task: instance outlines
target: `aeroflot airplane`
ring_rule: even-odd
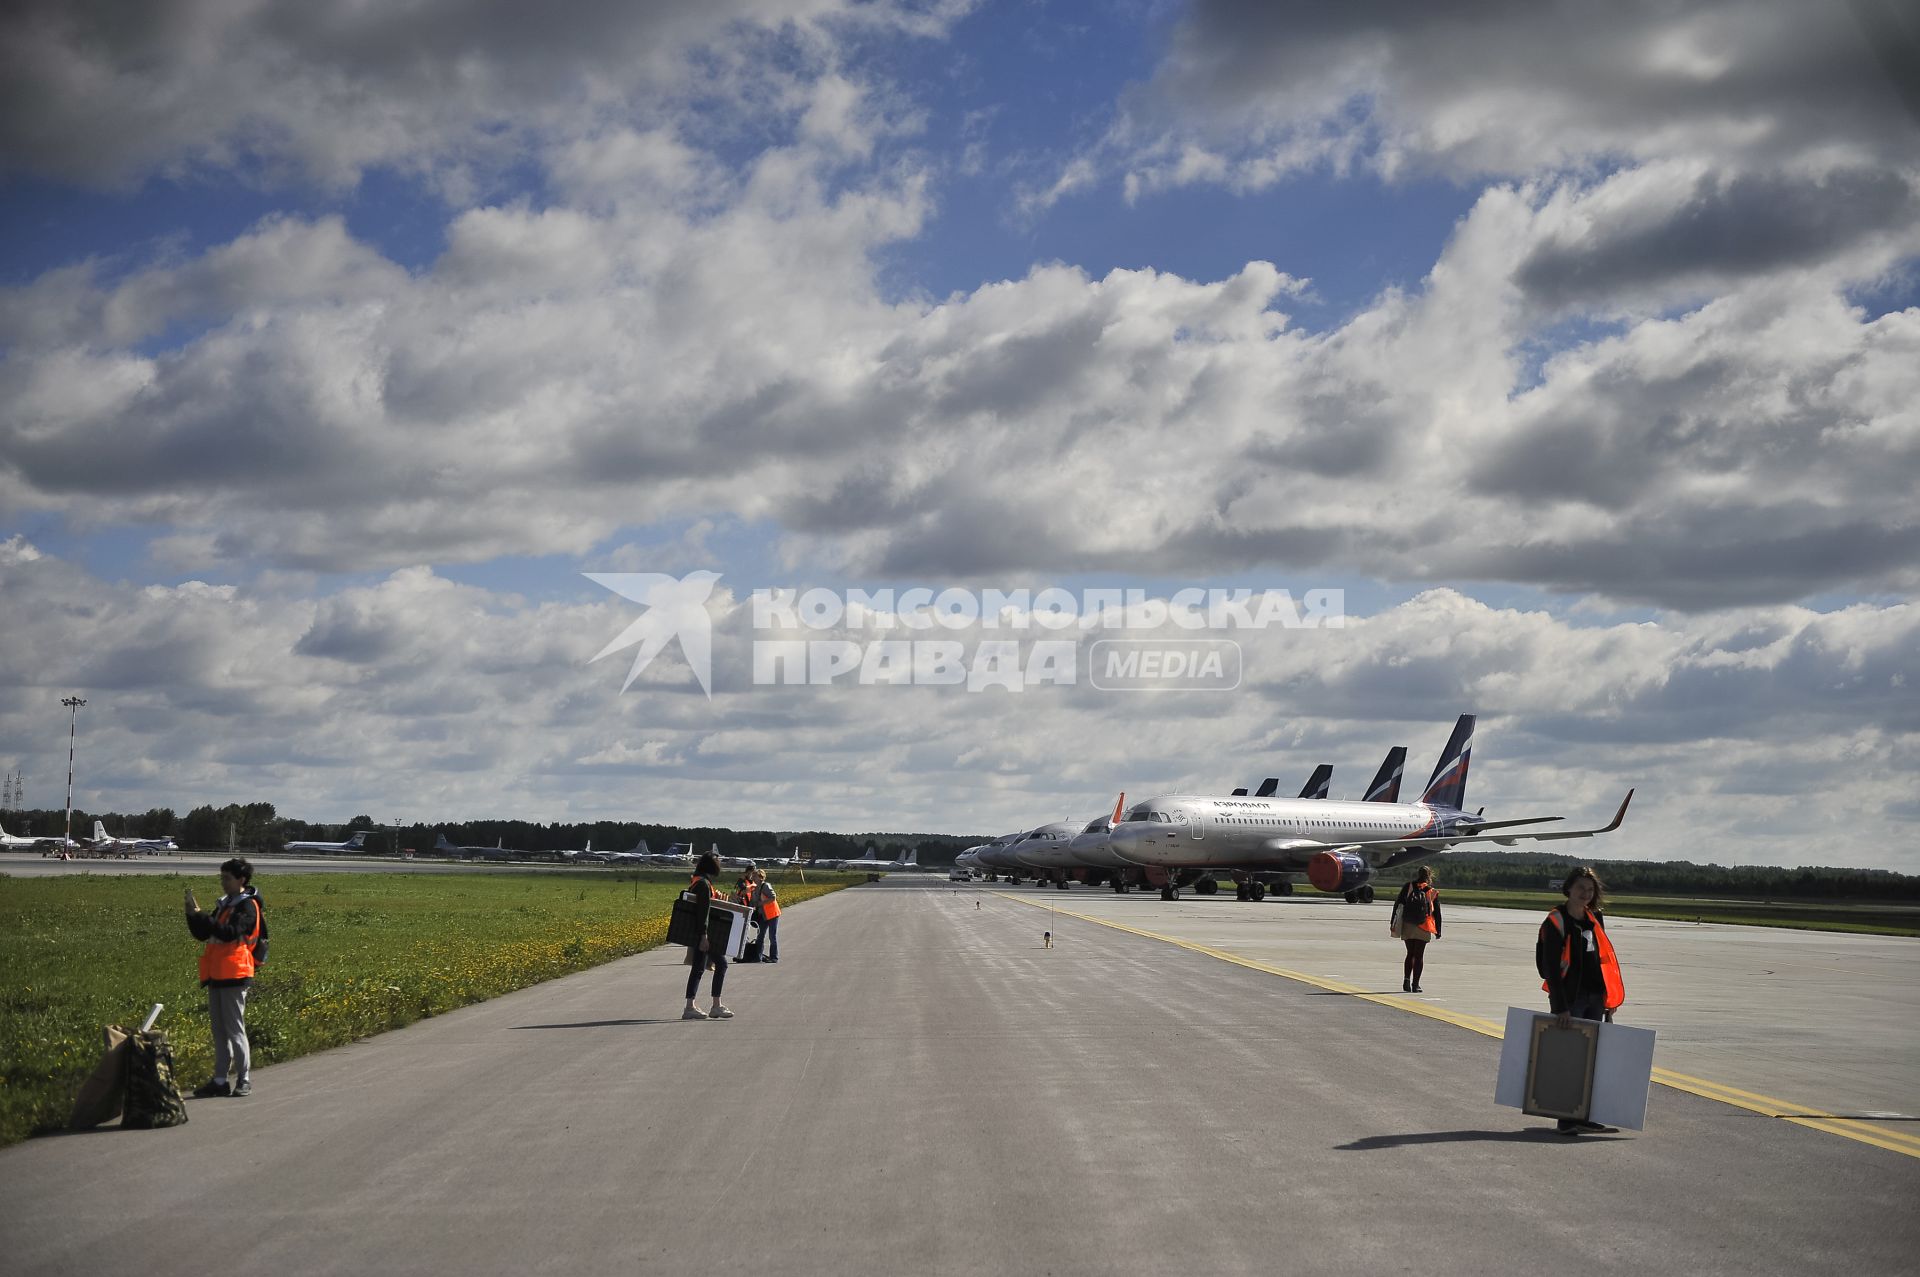
[[[1123,812],[1124,798],[1116,805],[1107,845],[1123,859],[1164,873],[1163,899],[1177,899],[1182,870],[1204,873],[1211,870],[1305,872],[1315,888],[1344,894],[1351,903],[1372,900],[1371,880],[1382,869],[1427,858],[1462,841],[1488,841],[1510,846],[1521,840],[1540,841],[1589,837],[1618,829],[1634,792],[1630,790],[1610,823],[1599,828],[1535,833],[1504,833],[1482,840],[1482,833],[1560,820],[1558,815],[1491,822],[1463,808],[1475,716],[1462,714],[1425,790],[1415,803],[1312,800],[1173,794],[1152,798]]]

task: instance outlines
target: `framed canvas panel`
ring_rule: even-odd
[[[1553,1017],[1541,1017],[1532,1021],[1524,1097],[1521,1110],[1529,1115],[1587,1121],[1591,1108],[1595,1067],[1601,1027],[1598,1022],[1575,1019],[1567,1029],[1560,1029]]]

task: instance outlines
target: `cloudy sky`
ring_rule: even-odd
[[[0,764],[26,770],[29,807],[62,800],[66,694],[84,694],[78,802],[118,810],[266,799],[307,820],[494,817],[987,833],[1106,810],[1115,795],[1301,779],[1322,760],[1351,795],[1395,743],[1424,778],[1457,712],[1482,715],[1470,799],[1497,814],[1604,818],[1629,785],[1641,798],[1602,855],[1920,867],[1920,21],[1894,0],[1623,3],[836,0],[298,3],[288,0],[27,0],[0,17]],[[1344,589],[1346,626],[1241,633],[1245,677],[1235,693],[752,684],[755,588]],[[644,612],[583,572],[713,572],[711,698],[673,643],[622,693],[630,655],[590,659]]]

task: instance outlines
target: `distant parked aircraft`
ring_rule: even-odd
[[[284,851],[295,854],[335,854],[363,852],[367,831],[359,831],[341,843],[332,843],[317,841],[293,841],[284,844]]]

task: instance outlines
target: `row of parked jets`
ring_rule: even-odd
[[[158,854],[179,850],[171,837],[152,839],[127,839],[108,835],[102,821],[95,820],[92,838],[68,838],[64,836],[37,837],[25,835],[17,836],[9,834],[0,826],[0,850],[37,850],[43,853],[65,852],[71,854],[128,857],[137,854]]]
[[[1060,821],[1009,835],[966,850],[957,858],[956,871],[1012,881],[1108,883],[1117,892],[1157,886],[1164,900],[1176,900],[1184,887],[1206,896],[1218,892],[1220,877],[1231,878],[1241,901],[1292,893],[1294,880],[1303,876],[1320,891],[1342,894],[1349,903],[1368,903],[1375,897],[1371,882],[1382,870],[1417,862],[1464,843],[1500,844],[1593,837],[1619,829],[1633,795],[1631,788],[1608,824],[1588,829],[1517,833],[1517,828],[1560,821],[1560,815],[1491,821],[1463,807],[1476,716],[1461,715],[1425,789],[1414,803],[1398,801],[1407,749],[1394,746],[1360,799],[1330,800],[1331,765],[1320,764],[1297,798],[1275,797],[1279,779],[1267,778],[1253,794],[1240,787],[1224,797],[1176,792],[1128,806],[1122,793],[1111,814],[1090,822]]]
[[[590,842],[579,850],[526,851],[495,846],[464,846],[451,843],[443,833],[437,836],[434,853],[445,858],[476,860],[521,861],[680,869],[691,871],[699,855],[691,843],[674,843],[664,852],[652,852],[644,838],[628,851],[596,851]],[[756,867],[770,869],[800,867],[825,870],[865,871],[871,874],[918,869],[917,852],[909,852],[904,858],[883,860],[870,850],[864,858],[803,858],[796,849],[792,856],[746,857],[722,855],[716,843],[710,849],[724,870],[736,871]],[[283,849],[290,854],[320,855],[365,853],[366,830],[337,843],[318,841],[289,841]]]

